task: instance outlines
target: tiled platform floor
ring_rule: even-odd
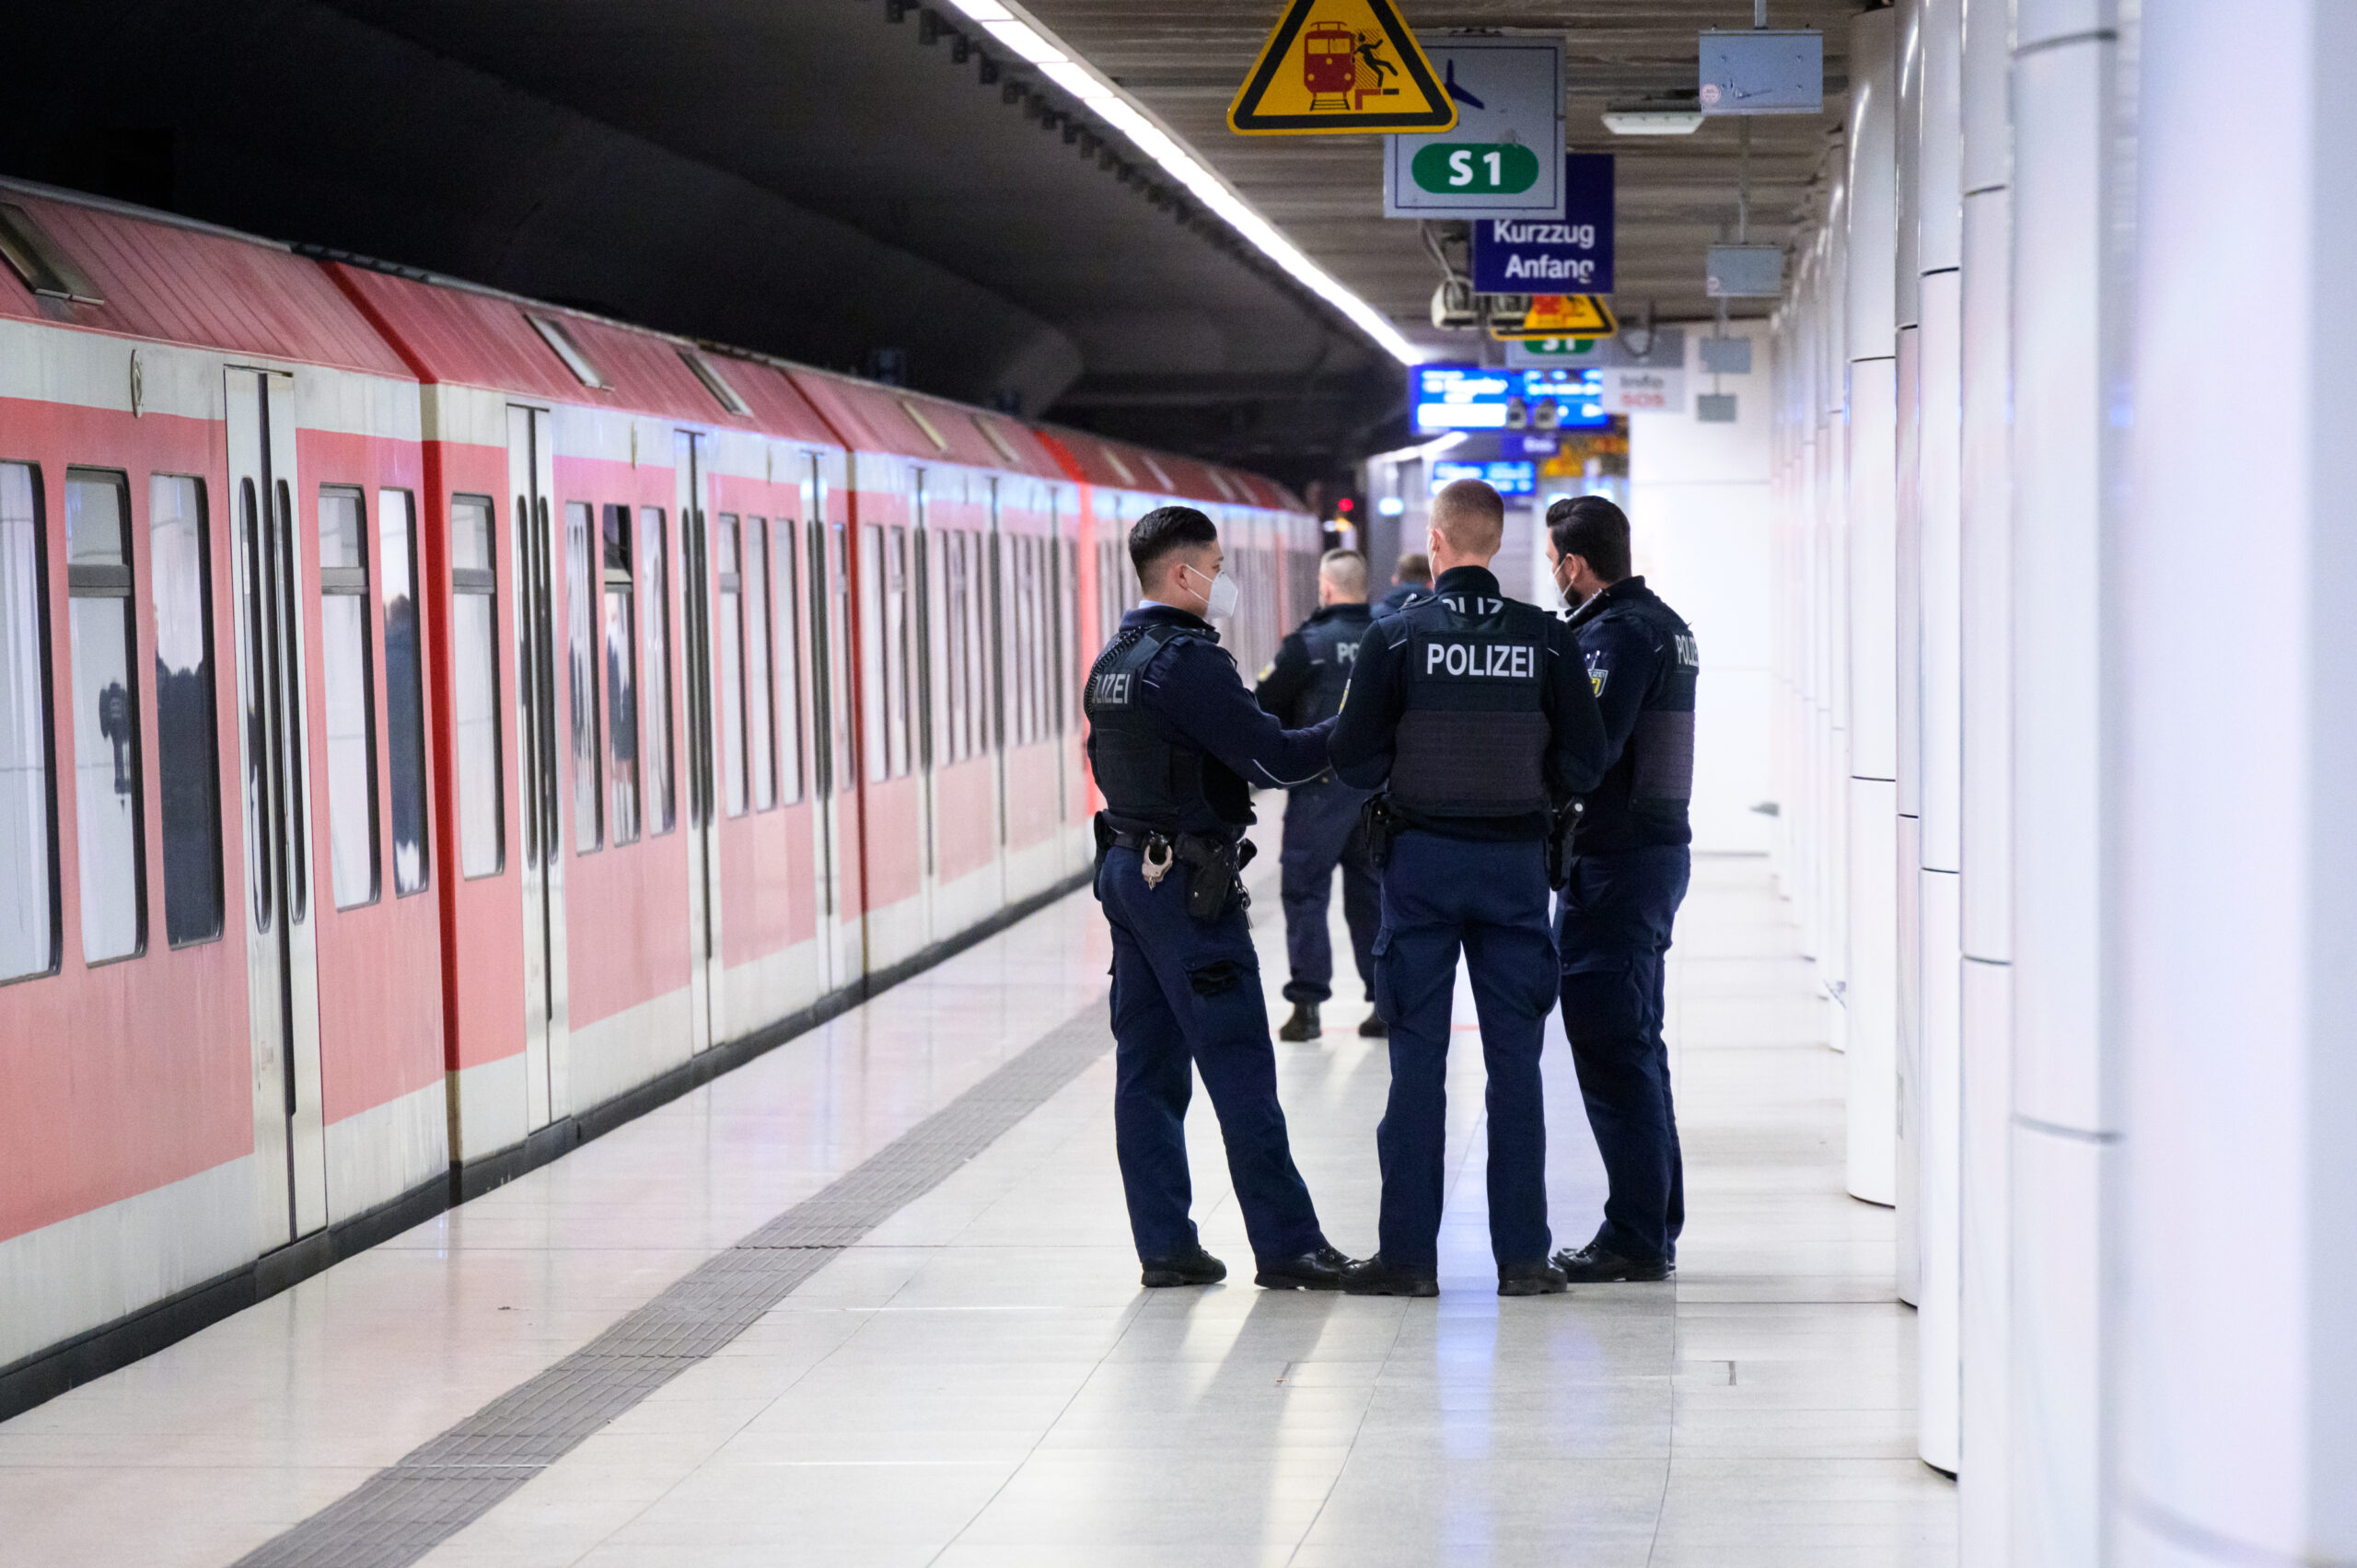
[[[1891,1216],[1841,1193],[1841,1074],[1761,861],[1702,859],[1679,929],[1671,1003],[1692,1214],[1676,1285],[1586,1287],[1565,1298],[1499,1301],[1485,1242],[1478,1051],[1453,1063],[1451,1204],[1437,1303],[1136,1287],[1111,1151],[1109,1058],[818,1275],[720,1355],[695,1365],[435,1551],[433,1564],[975,1565],[1538,1563],[1903,1568],[1953,1562],[1954,1487],[1912,1458],[1912,1313],[1893,1300]],[[226,1564],[597,1333],[687,1270],[851,1167],[1078,1010],[1101,1004],[1107,940],[1084,893],[693,1096],[147,1361],[0,1426],[0,1564]],[[1352,1032],[1361,1011],[1348,982],[1321,1044],[1279,1048],[1297,1155],[1336,1242],[1371,1249],[1384,1056]],[[1557,1237],[1583,1241],[1595,1225],[1602,1183],[1560,1035],[1548,1062]],[[1192,1118],[1199,1209],[1208,1244],[1249,1273],[1210,1116]],[[1283,954],[1271,889],[1260,934],[1273,998]]]

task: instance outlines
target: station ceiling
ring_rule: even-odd
[[[143,202],[280,238],[370,255],[837,367],[874,368],[898,350],[911,383],[1310,480],[1402,435],[1402,376],[1390,356],[1203,212],[1117,135],[1101,142],[1062,91],[994,48],[949,5],[886,0],[92,0],[53,12],[0,58],[0,170]],[[1281,8],[1281,0],[1025,0],[1068,48],[1128,89],[1318,261],[1423,344],[1463,353],[1469,339],[1431,330],[1428,300],[1441,274],[1416,224],[1381,218],[1380,137],[1235,137],[1225,106]],[[1418,32],[1528,28],[1568,38],[1573,148],[1619,154],[1618,303],[1624,316],[1701,317],[1702,248],[1733,229],[1738,158],[1736,126],[1715,120],[1689,138],[1611,138],[1596,119],[1605,108],[1691,103],[1699,30],[1750,24],[1747,0],[1405,0]],[[1849,0],[1773,0],[1771,22],[1827,29],[1828,112],[1757,122],[1751,151],[1754,237],[1781,236],[1824,164],[1840,110]]]

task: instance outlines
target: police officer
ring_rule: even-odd
[[[1379,1005],[1390,1024],[1391,1090],[1377,1136],[1382,1179],[1379,1254],[1349,1271],[1343,1288],[1355,1294],[1434,1295],[1443,1187],[1445,1075],[1458,947],[1469,966],[1488,1073],[1489,1208],[1501,1295],[1562,1293],[1565,1277],[1549,1263],[1540,1050],[1557,969],[1548,912],[1550,840],[1573,803],[1602,773],[1603,730],[1569,630],[1547,611],[1506,598],[1487,565],[1502,544],[1504,506],[1495,490],[1477,481],[1458,481],[1434,497],[1428,544],[1439,572],[1433,595],[1376,622],[1362,649],[1329,747],[1340,777],[1361,787],[1384,786],[1385,840],[1376,970]]]
[[[1280,886],[1286,927],[1290,976],[1283,994],[1295,1007],[1278,1036],[1290,1042],[1316,1040],[1320,1032],[1319,1007],[1331,994],[1332,960],[1327,914],[1334,870],[1342,869],[1344,911],[1359,976],[1373,998],[1372,948],[1380,919],[1378,884],[1360,816],[1369,793],[1341,784],[1329,773],[1289,792],[1283,823]],[[1256,692],[1260,705],[1292,728],[1308,728],[1338,714],[1358,646],[1369,625],[1365,558],[1354,550],[1334,550],[1321,557],[1318,576],[1319,609],[1281,643],[1275,657],[1260,677]],[[1387,1031],[1378,1012],[1371,1012],[1359,1027],[1361,1036],[1381,1039]]]
[[[1689,875],[1689,822],[1698,664],[1695,639],[1683,621],[1631,571],[1630,525],[1610,500],[1594,495],[1557,502],[1549,511],[1549,557],[1604,721],[1608,762],[1579,828],[1557,914],[1562,1015],[1592,1129],[1609,1180],[1603,1224],[1586,1247],[1556,1254],[1555,1261],[1573,1282],[1665,1280],[1672,1271],[1683,1216],[1682,1165],[1663,1035],[1664,958]]]
[[[1237,595],[1213,522],[1198,509],[1173,505],[1146,512],[1130,532],[1130,552],[1145,596],[1096,661],[1086,686],[1089,761],[1107,807],[1097,819],[1097,893],[1112,930],[1117,1150],[1144,1286],[1210,1284],[1225,1277],[1225,1266],[1202,1248],[1192,1222],[1183,1120],[1199,1069],[1221,1126],[1233,1188],[1256,1256],[1256,1283],[1271,1288],[1335,1289],[1349,1260],[1328,1245],[1290,1150],[1275,1082],[1273,1047],[1239,876],[1250,850],[1241,832],[1254,819],[1247,785],[1304,785],[1327,769],[1327,726],[1289,732],[1257,705],[1209,621],[1233,613]]]
[[[1407,552],[1400,556],[1396,567],[1392,585],[1375,607],[1374,613],[1379,616],[1393,612],[1418,599],[1430,597],[1433,591],[1432,567],[1428,556],[1422,552]]]

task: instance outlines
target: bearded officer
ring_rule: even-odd
[[[1114,951],[1110,1006],[1117,1048],[1116,1130],[1118,1156],[1144,1286],[1210,1284],[1225,1277],[1225,1266],[1202,1248],[1190,1213],[1191,1192],[1183,1129],[1194,1073],[1200,1071],[1221,1127],[1233,1187],[1256,1258],[1256,1283],[1268,1288],[1336,1289],[1349,1260],[1328,1245],[1292,1156],[1275,1081],[1273,1044],[1240,881],[1251,785],[1301,786],[1327,771],[1327,726],[1290,732],[1258,706],[1209,621],[1233,613],[1237,597],[1213,524],[1201,510],[1176,505],[1148,511],[1131,529],[1129,550],[1144,595],[1097,660],[1085,689],[1088,760],[1107,807],[1098,817],[1096,891],[1110,926]]]
[[[1658,1281],[1671,1273],[1684,1216],[1681,1156],[1663,1034],[1665,958],[1689,876],[1689,822],[1698,654],[1689,625],[1631,571],[1630,526],[1624,513],[1608,498],[1585,495],[1550,507],[1548,553],[1605,723],[1608,763],[1577,832],[1558,910],[1562,1005],[1566,1033],[1608,1184],[1602,1225],[1587,1245],[1553,1260],[1573,1282]]]
[[[1489,1210],[1501,1295],[1552,1295],[1565,1290],[1565,1276],[1549,1261],[1540,1051],[1557,960],[1548,913],[1550,850],[1574,807],[1602,773],[1605,735],[1570,631],[1544,610],[1506,598],[1488,566],[1503,541],[1504,505],[1495,490],[1478,481],[1458,481],[1434,497],[1427,543],[1437,573],[1433,596],[1377,620],[1362,646],[1329,748],[1340,777],[1361,787],[1381,786],[1382,927],[1376,954],[1379,1005],[1390,1024],[1391,1087],[1377,1138],[1382,1180],[1379,1254],[1348,1271],[1343,1288],[1354,1294],[1434,1295],[1444,1179],[1445,1081],[1457,951],[1463,948],[1473,990],[1488,1076]]]
[[[1360,817],[1369,793],[1343,784],[1329,772],[1288,793],[1283,823],[1280,887],[1285,923],[1290,975],[1283,995],[1295,1005],[1278,1038],[1290,1041],[1310,1041],[1320,1035],[1319,1006],[1330,997],[1333,965],[1327,913],[1336,868],[1342,872],[1344,914],[1359,977],[1373,1001],[1373,947],[1380,919],[1378,884]],[[1319,609],[1281,643],[1276,656],[1256,684],[1260,706],[1294,728],[1307,728],[1339,714],[1358,646],[1370,623],[1365,558],[1354,550],[1333,550],[1321,558],[1318,575]],[[1379,1013],[1371,1010],[1357,1030],[1364,1037],[1381,1038],[1387,1032]]]

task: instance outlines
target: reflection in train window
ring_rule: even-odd
[[[790,518],[778,520],[774,553],[778,659],[776,678],[780,701],[780,797],[788,804],[801,800],[804,787],[804,724],[801,688],[802,647],[799,525]]]
[[[610,768],[610,826],[613,844],[634,842],[640,837],[638,725],[634,665],[634,587],[629,506],[610,504],[603,508],[600,550],[604,661]]]
[[[427,887],[426,764],[421,658],[421,626],[416,591],[418,558],[413,496],[407,490],[379,490],[377,522],[379,544],[389,776],[389,817],[394,885],[398,897],[418,893]]]
[[[597,658],[593,625],[598,596],[593,557],[593,512],[588,503],[572,502],[565,505],[566,613],[574,807],[576,828],[576,854],[595,850],[602,842],[602,789],[597,690]]]
[[[28,464],[0,462],[0,981],[52,971],[57,964],[56,913],[58,908],[52,779],[45,593],[39,472]]]
[[[214,939],[223,932],[223,873],[208,536],[202,482],[192,477],[151,475],[149,517],[151,596],[156,623],[155,688],[167,937],[174,947]]]
[[[70,661],[73,674],[73,734],[83,955],[88,964],[134,955],[144,942],[144,867],[140,852],[142,823],[138,708],[133,677],[134,651],[127,482],[120,472],[69,469],[66,488]]]
[[[641,506],[636,545],[642,562],[643,600],[643,709],[645,722],[639,726],[638,742],[646,795],[646,813],[650,832],[666,833],[675,826],[671,746],[673,713],[669,639],[670,620],[667,566],[665,514],[660,507]]]
[[[358,489],[327,486],[320,490],[318,507],[319,550],[331,865],[336,905],[340,910],[371,903],[378,897],[379,869],[375,827],[377,782],[374,754],[374,719],[369,645],[367,549],[362,493]]]
[[[492,503],[484,497],[456,495],[451,502],[451,573],[454,670],[454,724],[462,876],[472,877],[497,874],[504,859],[496,606]]]
[[[775,760],[773,741],[773,701],[771,679],[772,622],[769,610],[768,528],[763,517],[747,517],[742,570],[744,602],[744,655],[746,668],[746,708],[752,803],[756,810],[767,810],[775,804]]]
[[[719,702],[726,787],[726,814],[731,818],[744,815],[747,808],[746,746],[742,620],[742,578],[740,569],[740,526],[737,516],[720,513],[715,519],[714,546],[718,594],[715,641],[719,654],[720,681]]]

